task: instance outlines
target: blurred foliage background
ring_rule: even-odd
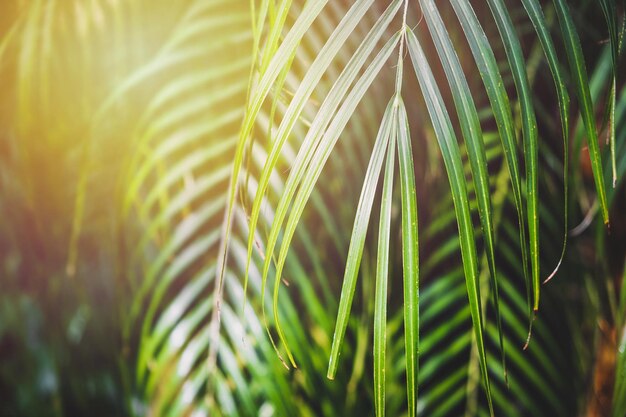
[[[274,323],[266,327],[261,306],[272,307],[272,298],[261,292],[264,242],[299,149],[318,110],[360,44],[391,2],[374,1],[322,76],[281,151],[261,207],[244,309],[249,214],[274,136],[303,78],[353,2],[331,0],[305,35],[261,107],[250,136],[240,177],[225,275],[219,343],[213,343],[209,324],[216,321],[216,280],[235,151],[257,68],[253,23],[262,2],[215,0],[4,0],[0,8],[0,416],[374,415],[372,325],[376,264],[376,236],[367,239],[339,371],[332,382],[326,376],[350,234],[365,172],[387,100],[394,92],[395,62],[391,59],[355,109],[319,180],[297,229],[285,267],[278,311],[299,368],[286,371],[267,334],[277,337]],[[626,248],[626,89],[620,72],[616,82],[615,133],[617,184],[613,188],[608,147],[601,143],[611,217],[609,234],[598,211],[582,123],[577,112],[571,111],[570,202],[566,208],[563,195],[563,152],[557,100],[543,52],[520,2],[505,1],[523,49],[539,125],[541,272],[551,270],[560,257],[565,209],[569,213],[570,243],[557,276],[543,288],[542,302],[527,351],[528,316],[515,205],[496,123],[459,25],[447,2],[438,2],[477,106],[485,144],[497,242],[501,310],[507,357],[508,385],[504,380],[493,308],[484,296],[486,346],[496,416],[617,415],[626,407],[626,384],[624,263]],[[425,416],[489,415],[472,330],[452,199],[433,131],[414,78],[405,79],[404,97],[410,117],[420,229],[421,288],[420,366],[417,414]],[[404,358],[400,197],[396,191],[393,198],[387,336],[387,414],[407,414]],[[610,44],[604,16],[594,0],[568,2],[582,42],[601,140],[606,136],[612,73]],[[519,105],[499,34],[486,4],[471,2],[492,44],[513,107],[517,131],[521,129]],[[288,2],[284,29],[278,32],[277,44],[284,40],[308,3],[270,1],[270,22]],[[421,39],[431,39],[417,2],[410,1],[409,22]],[[460,145],[475,226],[480,228],[466,148]],[[423,44],[439,84],[445,80],[434,43]],[[560,36],[552,2],[541,2],[556,44]],[[484,293],[491,292],[484,255],[480,275]],[[376,44],[377,51],[395,32],[389,28]],[[616,23],[622,28],[624,7],[618,4]],[[272,49],[265,32],[260,48]],[[441,89],[447,104],[452,102],[450,90]],[[215,348],[216,367],[206,362]],[[397,15],[389,27],[401,25]]]

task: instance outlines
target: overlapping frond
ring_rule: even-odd
[[[139,328],[138,352],[135,373],[136,383],[151,412],[161,415],[179,415],[190,411],[252,415],[259,409],[270,408],[280,415],[331,413],[338,399],[353,398],[345,407],[363,407],[354,401],[360,372],[358,361],[343,387],[323,384],[325,363],[307,353],[314,346],[326,353],[331,349],[327,335],[333,322],[327,307],[337,302],[332,298],[334,284],[325,257],[340,254],[346,244],[342,226],[330,205],[334,194],[312,195],[313,209],[303,214],[323,227],[312,229],[299,228],[294,241],[298,248],[294,256],[284,257],[284,279],[305,307],[305,317],[314,317],[313,334],[306,334],[302,315],[288,298],[278,305],[262,295],[266,285],[278,292],[279,285],[267,285],[261,267],[268,252],[261,240],[277,215],[270,206],[288,185],[281,179],[284,167],[295,163],[296,155],[290,142],[299,142],[317,104],[307,97],[295,118],[284,101],[299,89],[301,67],[314,67],[315,52],[299,49],[279,88],[270,92],[272,103],[259,109],[250,133],[255,138],[244,148],[233,207],[228,206],[230,176],[237,153],[237,133],[248,91],[249,57],[254,35],[249,29],[247,4],[239,4],[239,8],[203,7],[203,2],[191,2],[187,23],[172,33],[172,47],[156,57],[132,82],[140,84],[148,73],[167,78],[149,101],[135,128],[136,152],[129,164],[129,181],[123,209],[128,221],[136,223],[143,234],[131,250],[131,285],[134,289],[134,300],[125,324],[128,343]],[[330,159],[336,172],[347,177],[360,176],[365,143],[360,139],[369,133],[368,112],[378,111],[371,94],[361,116],[357,116],[354,131],[343,145],[347,160]],[[284,346],[271,344],[268,335],[270,323],[255,313],[271,308],[285,325],[285,336],[294,341],[301,371],[289,375],[275,356],[274,350]],[[322,20],[303,35],[302,45],[314,45],[329,37],[343,9],[335,5],[321,16]],[[325,64],[328,69],[319,83],[334,82],[347,60],[341,57]],[[224,222],[232,222],[228,245],[231,261],[220,267]],[[291,127],[279,149],[273,146],[275,133],[287,116],[291,118]],[[207,325],[214,317],[218,304],[222,323],[218,341]],[[255,228],[248,234],[249,203],[259,206]],[[345,184],[335,184],[337,194],[347,199],[352,192]],[[209,68],[189,65],[192,59],[214,59]],[[252,301],[244,310],[247,283],[239,278],[248,275]],[[206,354],[215,347],[216,365],[207,369]],[[210,21],[229,19],[228,32]],[[254,202],[261,183],[268,195]],[[369,16],[358,27],[350,27],[348,33],[360,33]],[[329,243],[330,253],[320,253],[315,247]],[[253,253],[246,254],[246,242],[252,242]],[[217,280],[223,272],[223,296]],[[196,38],[217,40],[198,45]],[[358,346],[367,339],[367,333],[357,338]],[[273,158],[275,166],[268,170],[264,166]],[[310,400],[321,396],[327,398],[318,404]],[[224,210],[230,210],[231,220],[224,219]],[[194,47],[194,54],[180,53]],[[263,383],[269,376],[273,384]],[[219,29],[220,37],[211,35]]]
[[[452,0],[446,5],[425,0],[418,3],[428,25],[418,30],[432,36],[435,49],[425,53],[412,29],[405,27],[409,2],[392,1],[361,45],[352,55],[351,61],[364,66],[366,56],[371,55],[371,65],[363,72],[356,72],[349,63],[326,96],[309,129],[288,178],[286,191],[281,198],[268,240],[263,277],[266,282],[275,256],[274,312],[278,303],[278,288],[285,258],[302,212],[325,164],[360,99],[396,48],[401,52],[397,65],[401,70],[403,50],[407,45],[426,105],[420,109],[428,111],[444,161],[454,199],[461,242],[461,250],[480,367],[488,404],[492,402],[484,343],[490,324],[485,321],[482,305],[480,279],[481,259],[476,247],[470,205],[453,123],[449,116],[439,82],[427,63],[439,55],[451,89],[471,164],[483,239],[495,307],[495,320],[501,352],[504,346],[498,294],[499,277],[494,246],[494,225],[484,147],[476,110],[471,98],[474,93],[464,79],[464,69],[455,56],[461,46],[450,41],[447,31],[458,31],[467,43],[474,62],[468,65],[478,68],[500,138],[518,218],[522,276],[526,277],[528,324],[532,329],[533,315],[539,308],[541,276],[539,238],[539,174],[537,112],[534,108],[526,54],[523,49],[508,6],[500,0],[488,1],[492,20],[487,23],[496,27],[499,38],[491,36],[476,15],[475,6],[466,0]],[[358,207],[349,249],[328,375],[331,379],[336,373],[347,321],[349,317],[370,219],[389,138],[394,137],[398,125],[395,100],[391,99],[386,115],[382,120]],[[259,83],[253,87],[240,139],[240,148],[247,141],[253,121],[279,75],[280,69],[289,66],[299,39],[325,6],[323,1],[305,5],[305,13],[290,25],[281,27],[286,33],[284,42],[277,45],[268,40],[265,51],[276,51],[257,72]],[[562,27],[562,41],[566,48],[590,145],[594,178],[604,218],[608,222],[607,203],[597,144],[597,131],[590,118],[593,108],[587,89],[584,59],[572,18],[564,1],[556,0],[554,5]],[[348,36],[345,29],[356,25],[370,3],[355,2],[320,51],[292,99],[287,101],[291,113],[280,124],[272,152],[278,153],[308,97],[315,91],[327,64],[341,49]],[[567,156],[569,100],[560,66],[540,3],[526,0],[523,4],[551,68],[560,110],[562,132]],[[381,315],[385,310],[377,303],[378,348],[374,355],[384,362]],[[391,35],[390,41],[376,51],[371,37],[378,26]],[[410,343],[413,325],[405,313],[407,360],[417,353],[417,344]],[[261,184],[251,211],[253,227],[259,212],[265,185]],[[277,324],[278,337],[292,366],[296,360],[288,348],[288,340]],[[443,24],[439,11],[445,8],[453,11],[459,22]],[[493,48],[494,44],[502,46],[508,65],[500,66]],[[382,394],[382,374],[375,371],[377,393]],[[412,223],[402,221],[402,236],[409,234]],[[270,158],[264,169],[266,174],[275,168],[275,159]],[[385,270],[378,264],[380,285],[384,285]],[[381,394],[376,401],[379,415],[384,411]],[[415,406],[409,394],[409,415],[413,415]],[[515,89],[506,86],[504,77],[511,77]],[[382,260],[388,248],[379,245]],[[410,147],[398,152],[401,161]],[[247,251],[250,257],[253,247],[251,236]],[[407,378],[412,374],[413,365],[407,365]],[[404,298],[405,307],[414,303],[411,299]],[[396,86],[403,85],[402,70]],[[280,250],[274,250],[282,233]],[[413,390],[412,383],[407,382],[409,393]],[[269,19],[269,34],[274,29]],[[502,368],[506,363],[502,351]],[[379,298],[385,293],[380,287]],[[522,128],[517,130],[516,119]]]

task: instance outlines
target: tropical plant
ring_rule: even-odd
[[[626,415],[626,304],[625,271],[626,88],[620,74],[625,8],[613,1],[467,0],[244,1],[38,0],[3,3],[0,22],[1,138],[0,199],[3,277],[0,331],[2,357],[25,365],[1,367],[0,386],[8,415],[77,415],[100,400],[102,415],[474,415]],[[107,358],[96,365],[78,365],[95,357]],[[15,317],[32,314],[31,327]]]

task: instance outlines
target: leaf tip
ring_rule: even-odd
[[[331,354],[331,356],[329,360],[329,363],[326,377],[331,381],[335,379],[337,367],[337,364],[335,356]]]
[[[524,352],[528,349],[530,341],[532,337],[532,333],[533,323],[537,317],[537,313],[538,309],[533,309],[532,314],[530,321],[528,333],[526,341],[523,347]]]

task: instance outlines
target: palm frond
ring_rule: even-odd
[[[413,62],[444,159],[454,197],[469,297],[480,365],[489,405],[492,397],[489,387],[487,356],[483,343],[483,329],[488,327],[483,318],[479,274],[479,258],[475,243],[471,209],[453,126],[435,78],[428,65],[428,55],[422,50],[412,31],[402,28],[380,51],[362,76],[349,63],[358,62],[361,67],[377,43],[370,39],[372,29],[326,96],[310,127],[291,172],[267,241],[263,280],[267,281],[274,254],[274,247],[280,242],[274,281],[273,309],[278,337],[292,365],[296,363],[278,321],[278,288],[291,240],[307,201],[345,125],[398,41],[401,52],[407,41]],[[483,82],[501,140],[519,221],[521,263],[527,283],[528,312],[539,309],[540,268],[538,188],[538,134],[536,116],[526,69],[527,65],[509,9],[502,1],[488,2],[508,60],[508,68],[499,66],[489,39],[471,4],[464,0],[450,0]],[[491,274],[494,301],[498,304],[493,217],[486,177],[484,143],[474,106],[458,60],[454,56],[458,46],[450,42],[439,14],[440,6],[425,0],[420,4],[453,93],[462,132],[467,142],[478,199],[477,206],[486,245],[487,267]],[[361,197],[350,245],[328,374],[332,378],[335,374],[349,316],[369,221],[387,145],[385,138],[392,136],[394,110],[389,106],[382,123]],[[342,49],[342,43],[349,38],[345,28],[355,26],[370,4],[357,1],[346,14],[332,36],[325,42],[288,106],[294,112],[281,121],[273,153],[278,154],[304,104],[315,90],[325,68],[321,63],[330,62]],[[301,15],[292,25],[280,47],[268,41],[268,51],[276,47],[276,52],[258,74],[260,82],[253,92],[239,144],[246,141],[254,119],[278,75],[278,69],[290,65],[287,58],[296,47],[296,41],[311,24],[323,7],[320,2],[320,9],[311,10],[310,19]],[[580,52],[578,37],[568,10],[560,0],[554,4],[564,29],[562,33],[579,91],[582,112],[592,143],[597,135],[588,120],[592,108],[591,101],[585,99],[584,59]],[[567,141],[568,99],[562,75],[539,3],[525,0],[524,5],[548,59],[557,91],[565,145]],[[523,145],[520,153],[511,104],[504,79],[510,69],[520,107]],[[604,185],[597,152],[592,149],[594,171],[601,208],[606,209]],[[376,24],[383,33],[403,2],[392,2]],[[262,183],[252,208],[253,228],[265,190]],[[496,305],[496,319],[504,367],[503,334],[499,309]],[[409,343],[413,330],[406,332],[408,351],[416,352],[418,344]],[[277,155],[265,167],[266,175],[275,168]],[[524,187],[520,166],[523,162],[526,171]],[[250,237],[247,257],[251,257],[253,241]],[[379,341],[378,358],[382,358],[383,343]],[[413,412],[413,403],[409,395],[409,414]],[[377,401],[379,414],[383,400],[379,397]],[[400,162],[408,148],[398,153]],[[406,325],[412,328],[411,321],[405,316]],[[403,236],[407,230],[407,224],[403,223]],[[412,305],[412,301],[405,299],[405,305]],[[377,371],[379,382],[383,376]],[[407,371],[411,375],[412,364]]]
[[[321,219],[327,231],[323,236],[299,228],[296,241],[304,258],[290,257],[284,259],[286,278],[301,292],[309,315],[318,319],[318,336],[313,339],[302,330],[300,317],[292,303],[286,301],[276,306],[276,315],[288,325],[286,335],[297,343],[294,353],[300,357],[303,378],[292,388],[294,380],[274,358],[274,348],[263,333],[269,324],[254,314],[255,309],[271,307],[271,302],[254,303],[241,314],[246,284],[238,283],[238,277],[249,274],[254,298],[264,299],[262,275],[256,264],[261,260],[257,254],[245,255],[244,241],[250,241],[261,255],[267,253],[259,235],[273,223],[275,216],[268,204],[285,189],[279,170],[283,163],[292,164],[296,156],[290,144],[283,143],[272,170],[263,171],[271,158],[272,138],[264,139],[263,134],[274,131],[273,118],[286,118],[294,110],[285,104],[280,91],[269,110],[261,109],[255,121],[258,127],[250,133],[260,136],[252,145],[249,162],[240,177],[245,178],[242,202],[252,201],[263,179],[269,195],[259,201],[257,229],[248,233],[247,216],[239,202],[233,206],[233,227],[229,247],[237,264],[225,264],[225,300],[219,304],[223,320],[228,324],[217,342],[203,325],[214,316],[218,293],[207,298],[209,292],[218,291],[219,263],[214,261],[220,252],[224,222],[219,221],[220,214],[227,210],[228,181],[236,148],[237,124],[245,102],[247,69],[245,45],[253,38],[244,25],[231,25],[231,38],[242,56],[215,63],[209,72],[174,77],[155,93],[136,129],[138,147],[128,170],[132,174],[124,206],[127,218],[133,222],[139,221],[144,231],[133,252],[132,265],[138,265],[134,302],[126,323],[127,338],[134,334],[133,327],[141,323],[136,370],[137,385],[153,413],[175,416],[190,409],[206,409],[202,399],[208,389],[213,391],[207,411],[251,414],[264,404],[282,415],[293,415],[296,406],[315,416],[323,409],[329,414],[330,400],[315,405],[307,400],[330,392],[320,380],[325,364],[314,357],[309,359],[303,347],[315,344],[323,351],[330,351],[330,341],[322,335],[330,330],[331,319],[321,301],[310,296],[318,291],[308,280],[306,271],[313,266],[318,280],[328,295],[331,280],[315,248],[321,237],[341,249],[346,241],[329,212],[325,198],[313,193],[314,216]],[[303,137],[302,128],[310,112],[310,104],[305,102],[292,122],[288,136]],[[286,71],[280,90],[289,91],[297,87],[294,69],[311,57],[298,52],[293,69]],[[217,346],[215,373],[207,376],[203,356],[210,346]],[[314,42],[334,25],[315,27],[306,33],[303,42]],[[347,142],[351,152],[364,146],[357,129]],[[347,173],[361,171],[361,162],[354,158],[352,163],[340,167]],[[155,75],[173,65],[166,55],[159,58],[162,65],[151,70]],[[276,382],[274,386],[253,385],[269,373]],[[179,96],[190,97],[188,106],[180,106],[175,99]],[[207,25],[196,33],[209,37],[213,26]],[[204,48],[207,54],[216,53],[216,45],[209,42]],[[347,65],[345,61],[324,64],[337,74],[336,65]],[[232,87],[212,90],[215,85],[222,82]],[[203,114],[207,111],[215,115],[208,122]],[[175,32],[171,36],[183,42],[184,37]],[[341,398],[343,389],[331,395]],[[230,379],[238,383],[228,389]],[[248,13],[243,5],[240,13]],[[203,12],[196,19],[203,21]],[[223,33],[218,39],[224,43]]]

